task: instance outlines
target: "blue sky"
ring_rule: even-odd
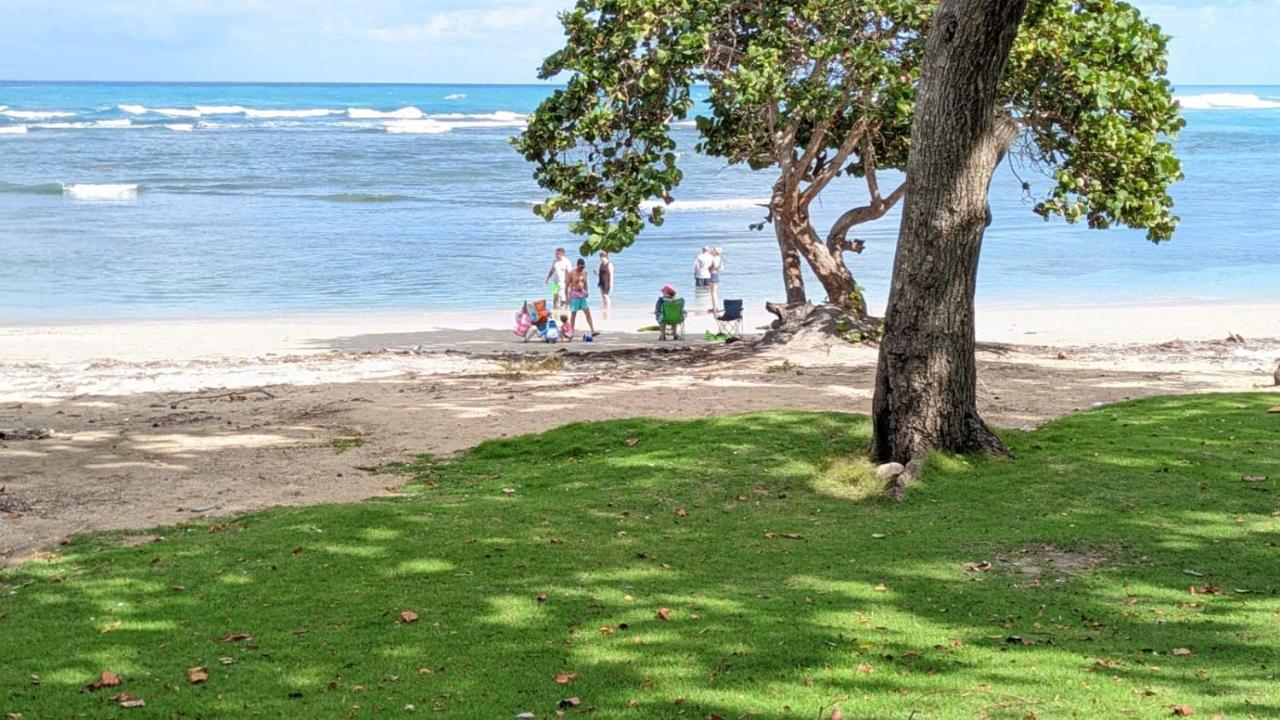
[[[554,15],[572,0],[164,0],[0,0],[0,78],[62,80],[231,80],[369,82],[533,82],[539,60],[558,45],[561,35]],[[1280,0],[1250,0],[1216,3],[1193,0],[1137,1],[1138,6],[1173,35],[1171,76],[1177,84],[1280,84]]]

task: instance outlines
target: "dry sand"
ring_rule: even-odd
[[[650,322],[642,309],[599,322],[605,332],[595,343],[552,346],[520,343],[505,329],[508,314],[461,316],[340,316],[0,327],[0,429],[47,428],[54,434],[43,440],[0,441],[0,556],[14,562],[71,534],[90,530],[139,529],[272,506],[353,500],[394,491],[398,479],[370,472],[378,465],[424,452],[445,456],[492,438],[545,430],[568,422],[638,416],[682,418],[771,409],[868,410],[876,350],[810,341],[782,349],[694,342],[663,345],[634,330]],[[1024,427],[1089,406],[1142,395],[1269,388],[1280,350],[1280,329],[1280,305],[986,311],[980,314],[980,404],[986,418],[1003,426]],[[563,353],[566,367],[557,373],[513,370],[511,354]],[[698,337],[712,322],[702,315],[690,321],[690,337]],[[338,453],[334,440],[360,437],[363,445]],[[1244,335],[1245,343],[1224,341],[1229,331]]]

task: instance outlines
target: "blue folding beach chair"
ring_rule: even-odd
[[[740,299],[725,299],[722,311],[714,316],[717,323],[718,333],[725,334],[738,339],[742,339],[743,308],[744,302]]]

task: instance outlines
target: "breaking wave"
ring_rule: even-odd
[[[78,113],[67,111],[36,111],[8,110],[0,111],[1,114],[14,119],[35,121],[48,120],[59,118],[74,117]]]
[[[384,127],[387,133],[394,134],[440,134],[449,132],[456,125],[429,119],[420,119],[416,120],[397,120],[384,123]]]
[[[419,108],[412,106],[407,106],[393,111],[381,111],[365,108],[348,108],[346,112],[350,119],[384,119],[411,120],[424,118],[426,114]]]
[[[164,127],[170,131],[179,132],[192,132],[194,129],[194,125],[189,123],[177,123],[175,124],[165,124]]]
[[[95,201],[115,201],[130,200],[136,198],[139,190],[139,185],[134,183],[97,184],[84,183],[63,185],[62,190],[65,195],[78,200]]]
[[[116,106],[122,111],[134,115],[156,114],[169,117],[194,118],[210,116],[243,115],[250,118],[299,118],[322,117],[339,114],[343,111],[320,108],[296,109],[260,109],[250,108],[239,105],[197,105],[192,108],[149,108],[143,105],[121,104]]]
[[[1175,100],[1186,110],[1217,110],[1244,109],[1248,110],[1261,109],[1280,109],[1280,100],[1259,98],[1256,94],[1242,93],[1209,93],[1200,95],[1180,96],[1175,96]]]
[[[447,101],[460,100],[465,99],[468,97],[466,93],[452,93],[444,96],[443,99]]]
[[[26,135],[29,129],[24,125],[9,125],[7,126],[0,126],[0,135]]]
[[[333,202],[356,203],[381,203],[411,201],[419,199],[411,196],[392,194],[360,193],[338,193],[322,196],[321,199]]]

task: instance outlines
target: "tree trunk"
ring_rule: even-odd
[[[781,254],[783,281],[786,294],[786,305],[791,306],[805,305],[807,299],[801,267],[801,260],[788,224],[775,220],[774,225],[775,233]]]
[[[1017,133],[1013,121],[998,111],[996,90],[1027,0],[942,0],[933,20],[928,41],[912,131],[906,193],[873,403],[873,456],[881,461],[907,464],[901,483],[910,482],[925,455],[935,448],[956,452],[1005,451],[981,419],[976,408],[974,297],[980,248],[988,218],[987,192],[993,171]]]

